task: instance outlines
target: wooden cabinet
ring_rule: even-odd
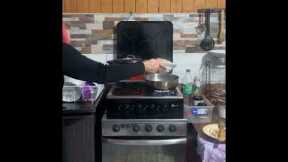
[[[212,8],[225,8],[225,0],[63,0],[63,12],[72,13],[97,13],[101,12],[106,13],[126,13],[130,12],[143,13],[159,13],[192,12],[196,11],[197,9]]]
[[[113,0],[113,13],[120,13],[124,12],[124,0]]]
[[[217,7],[223,9],[227,8],[226,7],[225,0],[218,0],[218,4]]]
[[[183,5],[182,12],[188,12],[195,11],[195,0],[182,0],[183,2],[182,1]],[[201,0],[203,1],[205,0]]]
[[[135,4],[136,4],[135,0],[124,0],[124,12],[135,12],[136,8],[135,10],[136,6]]]
[[[147,3],[147,12],[150,13],[155,13],[159,12],[159,0],[148,0]]]
[[[183,0],[171,0],[171,12],[175,13],[176,12],[182,12],[182,10]]]
[[[87,12],[101,12],[102,8],[101,10],[101,0],[89,0],[89,11]]]
[[[171,0],[159,0],[159,12],[166,13],[171,12]]]
[[[136,13],[146,13],[147,11],[147,2],[149,1],[145,0],[137,0],[135,1],[136,3],[136,8],[135,6],[136,10]]]

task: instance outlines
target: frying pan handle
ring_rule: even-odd
[[[135,59],[136,57],[133,55],[127,55],[127,58]]]

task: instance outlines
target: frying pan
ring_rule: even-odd
[[[172,73],[172,69],[177,65],[173,64],[167,64],[163,67],[163,71],[162,71],[159,73],[154,73],[144,74],[144,80],[148,85],[154,89],[159,90],[174,90],[178,86],[179,78],[177,75],[170,74]],[[109,64],[132,64],[143,61],[143,60],[132,55],[129,55],[129,57],[108,61]]]
[[[168,73],[154,73],[152,74],[148,74],[144,75],[144,78],[147,84],[153,88],[159,90],[175,90],[178,85],[178,83],[179,77],[176,75]]]

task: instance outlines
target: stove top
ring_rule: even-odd
[[[116,98],[130,98],[153,99],[151,98],[160,99],[167,99],[172,98],[170,99],[181,98],[179,99],[183,98],[183,96],[180,90],[177,88],[174,90],[156,90],[152,88],[144,82],[142,81],[134,81],[130,82],[125,81],[127,82],[121,82],[117,83],[114,87],[113,86],[107,96],[107,98],[111,98],[109,99]]]
[[[181,92],[178,88],[174,90],[166,91],[161,91],[155,90],[149,87],[145,82],[141,81],[128,81],[124,82],[121,82],[113,86],[109,91],[106,97],[106,102],[107,118],[112,119],[179,119],[183,118],[183,96]]]

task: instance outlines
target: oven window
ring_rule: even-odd
[[[123,145],[109,144],[105,143],[101,146],[103,147],[102,153],[102,161],[105,162],[184,162],[186,158],[185,146],[184,144],[180,144],[165,146],[131,146]]]

